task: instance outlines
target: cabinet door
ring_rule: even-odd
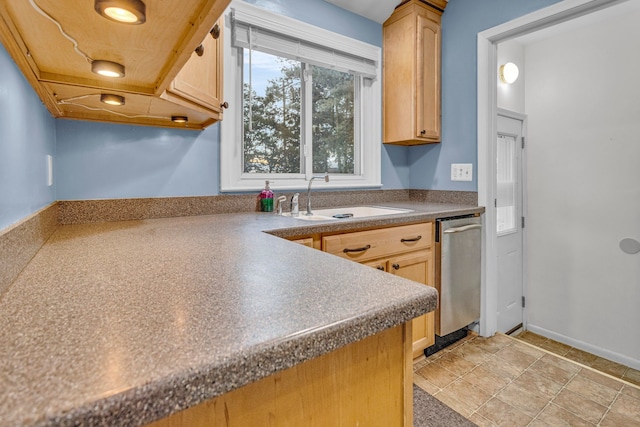
[[[440,24],[430,19],[428,15],[418,15],[418,24],[417,71],[416,116],[416,137],[423,138],[433,141],[439,141],[441,136],[440,78],[441,34]]]
[[[222,18],[215,24],[219,29],[219,35],[216,39],[209,34],[202,43],[203,51],[202,57],[193,51],[190,59],[178,74],[167,90],[171,94],[182,98],[189,102],[215,112],[221,112],[222,94],[223,59],[222,28]]]
[[[429,286],[434,286],[433,254],[432,250],[422,250],[390,258],[387,263],[387,271],[407,279],[422,283]],[[417,357],[421,355],[424,349],[435,343],[434,317],[434,311],[413,319],[412,337],[413,347],[413,358]]]

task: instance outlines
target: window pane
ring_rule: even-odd
[[[350,174],[354,174],[354,94],[355,80],[354,75],[312,65],[313,99],[313,113],[312,124],[313,146],[313,173],[325,173],[323,172]]]
[[[249,51],[244,49],[243,83],[244,149],[244,165],[243,169],[245,173],[301,173],[300,130],[300,82],[301,63],[265,53],[253,51],[249,59]]]
[[[497,146],[497,233],[504,233],[516,230],[516,178],[515,173],[516,151],[516,137],[505,135],[498,135]]]

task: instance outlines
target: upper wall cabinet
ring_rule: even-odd
[[[440,142],[441,136],[441,16],[447,3],[445,0],[407,0],[399,5],[383,26],[383,142],[388,144],[413,145]]]
[[[205,64],[201,62],[192,67],[192,54],[200,44],[214,45],[218,43],[209,34],[231,0],[146,0],[146,23],[135,25],[124,24],[104,18],[95,11],[93,0],[9,0],[0,2],[0,40],[54,117],[61,117],[146,125],[201,129],[219,119],[220,106],[201,108],[202,99],[185,103],[178,98],[168,99],[162,96],[180,80],[185,63],[191,75],[195,67]],[[124,77],[118,78],[103,77],[91,71],[96,61],[114,62],[124,66]],[[124,105],[110,105],[100,101],[103,94],[117,95],[125,99]],[[170,120],[178,116],[189,117],[187,122],[177,123]],[[209,61],[204,67],[213,67]],[[206,100],[208,95],[198,96]]]

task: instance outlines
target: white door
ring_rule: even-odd
[[[519,327],[523,322],[523,206],[522,163],[523,145],[522,132],[523,124],[521,120],[498,115],[497,126],[498,131],[496,140],[497,166],[496,174],[497,184],[496,212],[498,303],[498,332],[508,332]]]

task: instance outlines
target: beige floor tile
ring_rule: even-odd
[[[502,388],[509,384],[510,380],[498,375],[482,366],[480,366],[462,377],[463,379],[480,388],[486,392],[492,395],[498,392]]]
[[[495,356],[523,370],[527,368],[537,360],[537,357],[532,356],[520,350],[514,346],[509,346],[504,348],[495,354]]]
[[[478,410],[478,414],[500,426],[510,426],[514,427],[519,426],[526,426],[531,422],[532,418],[520,410],[495,397],[490,400]]]
[[[464,403],[472,409],[476,410],[490,399],[492,395],[467,381],[462,379],[458,379],[441,390],[447,393],[459,401]]]
[[[477,413],[473,413],[468,419],[479,427],[498,427],[496,426],[498,425]]]
[[[589,369],[583,368],[578,374],[588,379],[595,382],[608,387],[619,391],[625,385],[620,381],[612,378],[599,372]]]
[[[525,343],[517,342],[517,341],[513,343],[513,347],[518,350],[522,352],[530,355],[536,358],[537,359],[542,357],[547,354],[545,351],[540,350],[540,348]]]
[[[461,402],[454,397],[449,393],[443,390],[439,392],[434,395],[440,401],[466,418],[470,417],[473,411],[469,406]]]
[[[590,366],[600,371],[616,377],[622,377],[627,369],[627,367],[616,362],[611,361],[600,357],[597,357],[591,364]]]
[[[474,344],[484,351],[494,354],[506,346],[513,344],[514,340],[505,335],[497,334],[489,338],[479,337],[475,338]]]
[[[537,419],[536,419],[531,422],[531,423],[526,426],[528,427],[549,427],[549,425]]]
[[[514,379],[521,374],[525,370],[512,365],[504,360],[497,357],[493,357],[481,365],[480,366],[492,372],[500,377],[507,379],[510,381]]]
[[[566,384],[576,373],[566,371],[554,364],[548,359],[542,358],[535,362],[528,370],[532,372],[547,378],[562,385]]]
[[[589,422],[594,424],[598,423],[606,411],[607,408],[570,390],[564,389],[559,394],[553,401],[555,404]]]
[[[504,388],[496,397],[514,407],[533,418],[548,404],[549,400],[538,396],[514,383],[512,383]]]
[[[540,345],[540,347],[547,350],[559,355],[564,356],[573,348],[568,345],[552,340],[549,340],[544,343]]]
[[[564,356],[565,357],[572,360],[587,366],[590,366],[593,361],[598,357],[592,354],[575,348],[571,348]]]
[[[550,427],[595,427],[596,424],[588,422],[578,417],[572,413],[554,404],[550,404],[540,413],[536,419],[541,422]]]
[[[514,384],[516,384],[522,388],[542,398],[550,400],[561,390],[563,386],[543,376],[530,371],[526,371],[520,376],[514,380]]]
[[[473,340],[456,348],[452,352],[462,357],[472,363],[477,365],[481,364],[491,358],[491,353],[488,353],[477,347],[473,345],[472,346]]]
[[[622,377],[624,380],[637,385],[640,385],[640,371],[629,367]]]
[[[611,406],[611,411],[619,414],[631,419],[640,420],[640,400],[630,396],[621,393],[616,399]]]
[[[531,332],[527,331],[526,331],[515,337],[517,338],[535,345],[539,346],[546,341],[547,341],[547,338]]]
[[[606,386],[591,380],[579,373],[567,384],[566,388],[600,404],[606,407],[610,405],[618,394],[618,390]]]
[[[434,363],[438,364],[445,369],[459,376],[461,376],[470,371],[477,366],[477,365],[465,359],[459,355],[455,353],[450,352],[439,359],[433,362]]]
[[[458,376],[450,372],[435,363],[431,363],[416,372],[423,377],[428,381],[440,388],[443,388],[458,378]]]
[[[413,382],[419,387],[423,390],[432,395],[440,391],[440,388],[430,382],[420,375],[416,373],[413,377]]]
[[[610,411],[606,414],[604,418],[599,425],[601,427],[640,427],[640,420],[634,420],[623,416],[615,412]]]
[[[570,361],[565,360],[561,358],[551,354],[546,354],[540,359],[546,362],[550,363],[566,371],[574,374],[580,371],[582,367]]]
[[[622,393],[624,394],[633,397],[637,399],[640,399],[640,388],[632,386],[626,385],[623,386]]]

